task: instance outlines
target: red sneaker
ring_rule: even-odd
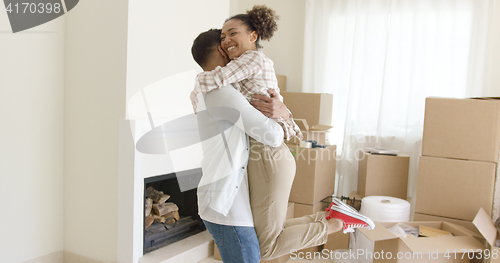
[[[350,210],[352,209],[347,209],[342,206],[339,206],[333,202],[326,210],[329,214],[326,219],[334,218],[339,219],[344,222],[344,227],[343,232],[345,233],[350,232],[354,232],[354,228],[363,227],[369,229],[374,229],[375,225],[372,220],[367,217],[362,215],[357,212]]]

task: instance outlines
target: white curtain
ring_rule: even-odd
[[[339,158],[337,162],[337,195],[347,195],[357,188],[357,152],[368,146],[391,148],[410,156],[408,196],[414,197],[423,128],[425,98],[429,96],[460,97],[484,96],[489,93],[488,80],[490,62],[485,55],[491,47],[492,20],[495,0],[307,0],[304,54],[303,92],[334,93],[333,128],[330,134],[330,143],[337,145]]]

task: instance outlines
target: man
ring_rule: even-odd
[[[200,134],[200,138],[210,138],[201,140],[204,153],[202,164],[203,175],[198,188],[198,199],[199,213],[218,247],[223,262],[241,262],[258,263],[260,259],[259,243],[253,225],[253,219],[250,206],[247,175],[246,171],[249,155],[249,145],[248,134],[260,142],[275,147],[282,145],[284,134],[282,127],[273,120],[265,116],[251,105],[242,94],[230,85],[208,93],[199,95],[197,113]],[[228,63],[228,58],[220,48],[220,30],[210,30],[201,34],[195,39],[192,49],[193,57],[205,72],[212,70],[219,66],[223,66]],[[288,118],[289,114],[286,108],[278,99],[261,96],[264,101],[254,104],[269,116]]]

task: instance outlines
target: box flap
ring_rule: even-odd
[[[432,237],[410,238],[402,238],[402,240],[405,244],[412,252],[417,253],[426,253],[438,251],[440,253],[444,253],[448,252],[466,250],[482,250],[486,248],[483,245],[473,237],[469,236],[456,236],[454,237]]]
[[[473,221],[473,223],[491,246],[494,246],[495,243],[497,238],[497,230],[492,221],[488,215],[483,208],[480,208],[476,216]]]
[[[375,222],[375,228],[371,230],[370,230],[363,228],[358,228],[357,230],[361,232],[364,235],[370,240],[373,241],[385,240],[397,238],[393,233],[388,230],[381,224],[377,222]]]
[[[479,234],[474,232],[469,229],[465,228],[464,226],[458,225],[454,223],[443,221],[443,224],[442,229],[450,232],[455,236],[471,236],[483,239],[483,237]]]
[[[308,131],[309,129],[309,127],[306,119],[294,119],[294,120],[299,127],[301,131]]]

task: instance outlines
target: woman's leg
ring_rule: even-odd
[[[286,145],[274,148],[263,145],[251,139],[250,144],[251,148],[248,166],[248,172],[251,206],[254,219],[254,225],[259,239],[262,258],[273,258],[290,253],[292,249],[300,249],[323,244],[327,242],[328,228],[328,223],[323,212],[301,218],[293,219],[285,224],[286,212],[288,205],[288,200],[295,173],[295,161]]]
[[[203,221],[208,230],[214,239],[214,241],[218,248],[221,258],[224,263],[259,263],[260,259],[260,253],[258,240],[255,231],[253,227],[234,226],[215,224],[207,221]]]

